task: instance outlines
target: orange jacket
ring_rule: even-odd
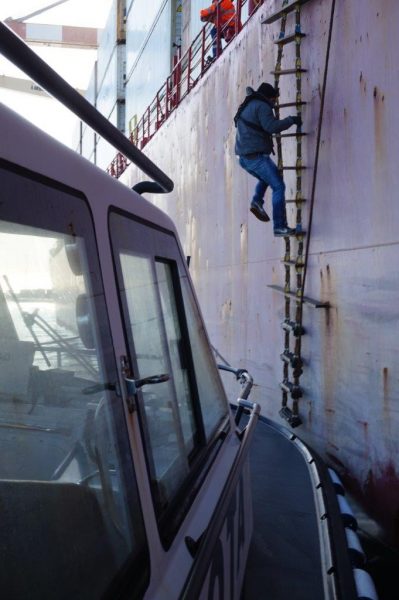
[[[221,0],[220,5],[219,11],[220,17],[220,25],[222,26],[229,22],[229,28],[230,26],[234,27],[234,22],[235,10],[233,2],[230,0]],[[218,0],[212,0],[212,4],[207,8],[201,10],[200,15],[201,21],[207,21],[216,24],[217,12],[217,8]]]

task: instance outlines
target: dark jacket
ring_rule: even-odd
[[[293,120],[291,116],[281,120],[276,119],[272,106],[268,101],[258,99],[254,98],[245,106],[237,120],[237,127],[235,147],[235,153],[239,156],[243,156],[256,153],[269,154],[273,152],[273,145],[272,134],[280,133],[293,125]],[[254,129],[245,123],[243,119],[260,128],[259,130]]]

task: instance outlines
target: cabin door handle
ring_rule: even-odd
[[[134,379],[125,377],[125,382],[127,391],[129,396],[136,394],[137,390],[145,385],[150,385],[157,384],[168,381],[170,378],[169,374],[160,374],[158,375],[150,376],[145,378],[139,379]]]

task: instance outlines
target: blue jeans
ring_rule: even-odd
[[[269,185],[272,189],[273,223],[274,229],[286,227],[287,225],[285,201],[285,185],[282,177],[276,165],[272,160],[268,154],[260,154],[255,158],[248,158],[244,156],[239,156],[239,165],[258,180],[252,201],[263,205],[265,192]]]
[[[216,58],[217,52],[217,30],[216,26],[213,26],[210,33],[211,33],[212,43],[212,52],[213,58]],[[219,55],[221,52],[221,40],[219,40]]]

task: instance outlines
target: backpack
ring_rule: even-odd
[[[256,99],[260,100],[264,102],[268,103],[265,97],[261,94],[255,91],[252,91],[239,106],[237,111],[234,117],[234,123],[236,128],[237,126],[238,120],[241,119],[243,123],[252,129],[265,134],[263,128],[248,120],[241,116],[241,114],[245,107],[252,101]]]

